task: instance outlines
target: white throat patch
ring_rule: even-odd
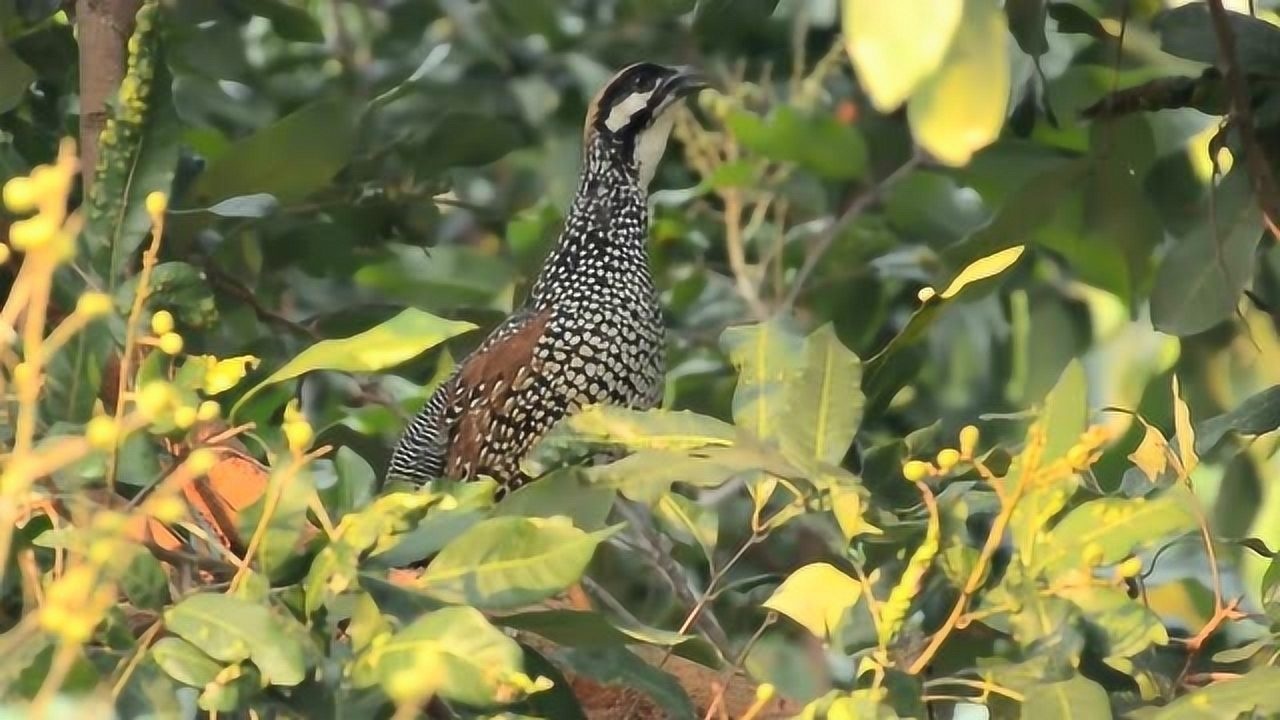
[[[646,107],[650,98],[653,94],[652,90],[645,93],[639,93],[630,95],[613,107],[605,121],[605,126],[612,132],[616,132],[629,123],[634,115]]]
[[[650,126],[639,133],[633,153],[638,173],[639,186],[646,190],[663,156],[675,119],[675,114],[669,107],[659,110],[659,114]]]

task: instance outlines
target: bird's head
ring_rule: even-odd
[[[641,61],[622,69],[603,86],[590,105],[584,131],[585,146],[589,153],[593,150],[603,150],[608,160],[622,162],[635,170],[641,187],[647,187],[663,155],[675,117],[671,110],[680,100],[708,86],[697,72],[688,67],[674,67]]]

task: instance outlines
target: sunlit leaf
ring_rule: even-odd
[[[320,341],[304,350],[264,380],[246,392],[232,409],[232,416],[251,397],[265,387],[317,370],[338,370],[350,372],[374,372],[398,365],[455,336],[474,328],[474,323],[448,320],[408,307],[392,318],[356,335],[344,338]]]
[[[1072,720],[1085,717],[1106,720],[1112,717],[1111,706],[1104,688],[1093,681],[1076,674],[1069,680],[1035,684],[1026,692],[1022,705],[1022,717],[1050,720]]]
[[[1136,551],[1153,545],[1163,539],[1196,528],[1196,520],[1183,493],[1171,490],[1155,498],[1101,498],[1086,503],[1072,510],[1050,532],[1037,559],[1037,564],[1051,573],[1075,567],[1086,567],[1086,558],[1106,564],[1118,562]]]
[[[1144,435],[1139,445],[1128,457],[1142,472],[1151,482],[1157,482],[1168,466],[1170,451],[1167,441],[1159,430],[1143,421]]]
[[[614,526],[591,534],[575,527],[566,516],[550,518],[495,517],[476,524],[447,545],[430,563],[418,582],[425,592],[446,602],[466,603],[481,608],[510,608],[542,600],[561,591],[579,579],[599,544],[622,527]]]
[[[825,324],[806,339],[804,358],[799,368],[786,383],[785,400],[787,422],[781,426],[781,439],[787,450],[833,464],[840,463],[852,442],[861,420],[864,400],[861,388],[862,369],[860,359],[839,341],[831,324]]]
[[[1025,246],[1018,245],[1000,251],[971,263],[961,270],[943,291],[938,296],[943,299],[948,299],[955,296],[966,286],[972,283],[999,275],[1009,268],[1021,257],[1025,250]]]
[[[1088,384],[1084,367],[1079,360],[1072,359],[1046,398],[1042,418],[1047,436],[1042,456],[1047,460],[1065,457],[1068,451],[1078,440],[1087,427],[1088,419]]]
[[[736,432],[733,427],[717,419],[687,411],[641,410],[598,404],[586,408],[563,421],[558,429],[562,438],[601,444],[617,444],[632,450],[689,450],[711,446],[726,446],[734,443]],[[548,442],[557,441],[549,437]]]
[[[1243,713],[1259,712],[1267,715],[1280,712],[1280,694],[1275,693],[1275,688],[1280,685],[1280,667],[1263,666],[1254,669],[1238,678],[1222,680],[1191,692],[1160,708],[1149,708],[1134,716],[1145,720],[1206,720],[1213,718],[1237,717]]]
[[[1189,476],[1200,462],[1195,450],[1195,432],[1191,422],[1189,408],[1182,397],[1178,379],[1175,374],[1172,379],[1173,406],[1176,436],[1178,443],[1178,455],[1181,467],[1181,477]]]
[[[283,625],[293,620],[275,616],[267,607],[231,595],[211,593],[197,593],[187,597],[164,613],[166,629],[200,648],[205,654],[225,663],[235,663],[250,659],[261,673],[264,681],[277,685],[292,686],[303,681],[307,665],[305,651],[296,634]]]
[[[727,353],[738,374],[737,383],[733,399],[733,417],[735,425],[748,431],[762,439],[773,438],[775,425],[785,405],[785,387],[798,364],[803,347],[803,338],[788,327],[782,319],[776,318],[764,323],[727,328],[720,337],[721,349]]]
[[[1005,17],[993,0],[965,0],[962,18],[944,58],[935,73],[921,84],[908,103],[908,116],[913,134],[922,147],[944,164],[955,166],[966,165],[975,152],[987,146],[998,137],[1003,126],[1009,98],[1011,80],[1007,49],[1007,31]],[[922,26],[919,13],[912,15],[912,27],[903,33],[918,36]],[[931,5],[927,13],[932,27],[940,11]],[[946,2],[941,9],[945,14],[954,3]],[[899,3],[876,3],[886,7],[895,6]],[[885,75],[893,74],[897,70],[887,70]]]
[[[1095,632],[1091,646],[1099,653],[1107,664],[1124,673],[1130,674],[1134,666],[1129,659],[1153,646],[1163,646],[1169,644],[1169,635],[1159,616],[1144,605],[1131,599],[1124,590],[1113,587],[1076,586],[1064,589],[1060,595],[1072,601],[1081,609],[1084,620]]]
[[[788,617],[803,626],[818,638],[827,639],[833,637],[845,613],[856,604],[861,595],[861,584],[828,563],[813,563],[800,568],[787,577],[763,605],[768,608]]]
[[[885,113],[895,110],[928,78],[939,68],[957,31],[965,5],[964,0],[906,0],[891,2],[876,0],[843,0],[843,25],[846,48],[853,61],[859,81],[878,111]]]

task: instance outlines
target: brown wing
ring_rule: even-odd
[[[445,476],[468,479],[478,473],[491,474],[502,483],[516,478],[500,476],[515,473],[524,445],[520,420],[528,409],[519,407],[519,394],[539,372],[535,349],[546,331],[552,311],[548,309],[531,315],[515,329],[495,339],[465,359],[456,376],[450,401],[458,415],[452,425],[451,439],[446,457]]]

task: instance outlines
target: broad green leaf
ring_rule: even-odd
[[[20,103],[27,89],[35,79],[35,72],[19,58],[7,45],[0,41],[0,113],[7,113]]]
[[[420,150],[417,166],[425,176],[454,167],[471,167],[489,164],[524,144],[525,140],[518,126],[509,121],[491,115],[468,112],[448,112],[435,123]]]
[[[1071,720],[1082,718],[1109,720],[1112,716],[1110,703],[1106,691],[1095,682],[1076,674],[1071,679],[1055,682],[1034,684],[1024,695],[1021,717],[1030,720]]]
[[[1043,452],[1043,457],[1047,462],[1066,456],[1069,449],[1076,444],[1088,426],[1088,379],[1083,366],[1079,360],[1073,359],[1067,366],[1046,398],[1041,416],[1048,437]]]
[[[299,201],[326,185],[347,162],[355,143],[358,103],[352,98],[333,96],[310,103],[251,135],[234,143],[214,159],[196,181],[189,194],[191,205],[205,207],[228,198],[259,193],[269,194],[286,204]]]
[[[1143,117],[1136,115],[1112,120],[1095,122],[1090,129],[1090,173],[1083,186],[1084,226],[1079,232],[1067,232],[1061,242],[1045,243],[1068,259],[1086,281],[1115,293],[1131,304],[1148,293],[1154,270],[1153,251],[1164,241],[1165,233],[1160,213],[1149,199],[1143,185],[1157,156],[1152,124]]]
[[[784,408],[787,383],[798,365],[803,351],[803,338],[787,326],[782,319],[776,318],[764,323],[726,328],[720,339],[720,345],[739,374],[733,400],[733,417],[735,425],[762,439],[771,439],[774,435],[774,427]]]
[[[294,473],[271,472],[267,489],[262,498],[245,509],[237,518],[242,538],[251,538],[257,531],[269,501],[273,507],[255,556],[256,568],[272,580],[282,580],[295,570],[301,571],[303,531],[306,526],[309,504],[316,494],[311,473],[305,469]]]
[[[1172,489],[1156,498],[1101,498],[1086,503],[1070,511],[1048,535],[1037,559],[1037,566],[1046,569],[1051,575],[1066,569],[1086,567],[1086,559],[1104,564],[1116,563],[1139,550],[1153,545],[1170,536],[1196,528],[1195,517],[1182,493]]]
[[[550,518],[496,517],[477,523],[446,546],[429,565],[419,581],[419,587],[429,594],[445,602],[465,603],[485,609],[511,608],[539,601],[558,593],[580,578],[598,545],[622,526],[614,526],[590,534],[573,526],[569,518],[561,516]]]
[[[1045,28],[1048,12],[1049,0],[1006,0],[1004,7],[1010,30],[1022,51],[1035,58],[1049,51]]]
[[[914,136],[922,147],[944,164],[954,166],[966,165],[974,153],[992,143],[999,135],[1004,123],[1011,85],[1007,46],[1006,19],[994,0],[965,0],[963,14],[947,52],[936,72],[921,84],[908,103],[908,118]],[[919,23],[920,14],[912,13],[911,28],[903,32],[916,36],[924,25],[933,26],[942,10],[941,22],[945,23],[953,2],[944,2],[941,8],[927,10],[930,23]],[[896,3],[878,3],[886,7],[900,5]],[[897,69],[887,69],[886,74],[896,73]]]
[[[213,680],[223,667],[194,645],[180,638],[171,636],[162,638],[151,647],[149,652],[157,664],[172,678],[184,684],[201,689]]]
[[[700,547],[709,563],[713,561],[714,552],[718,536],[719,520],[715,508],[703,506],[695,501],[675,493],[668,492],[660,498],[654,508],[655,517],[672,537],[683,543]]]
[[[674,677],[647,663],[633,653],[621,647],[604,647],[600,648],[571,648],[554,653],[552,657],[568,670],[606,685],[620,685],[638,689],[656,700],[672,718],[689,718],[697,716],[687,693]]]
[[[1106,663],[1121,672],[1131,675],[1134,668],[1130,659],[1154,645],[1163,646],[1169,644],[1169,635],[1159,616],[1143,604],[1128,597],[1126,592],[1116,587],[1075,585],[1064,588],[1059,594],[1077,605],[1086,624],[1092,629],[1091,648],[1100,654]]]
[[[133,270],[128,265],[150,230],[151,222],[144,200],[152,192],[170,193],[178,158],[181,127],[174,109],[170,91],[171,81],[166,64],[159,60],[159,4],[152,2],[142,6],[130,45],[139,51],[130,60],[130,69],[121,88],[110,123],[100,138],[99,157],[80,242],[87,247],[93,267],[111,291]]]
[[[170,261],[159,263],[153,268],[150,280],[150,291],[143,307],[143,318],[160,309],[170,310],[176,319],[179,331],[210,328],[214,327],[220,317],[210,285],[209,279],[203,270],[186,262]],[[129,314],[137,290],[138,276],[133,275],[119,285],[114,295],[114,301],[122,318]],[[194,366],[189,372],[196,371]]]
[[[434,694],[480,708],[516,699],[520,694],[522,653],[516,642],[491,625],[478,610],[468,607],[449,607],[426,614],[383,642],[374,644],[355,660],[351,673],[356,686],[380,685],[391,699],[402,702],[420,701]]]
[[[1133,716],[1142,720],[1217,720],[1221,718],[1232,718],[1255,711],[1267,716],[1280,712],[1280,694],[1275,691],[1280,685],[1280,667],[1264,666],[1253,669],[1239,678],[1221,680],[1187,694],[1162,707],[1144,709]]]
[[[949,299],[955,296],[969,284],[990,278],[1002,273],[1012,266],[1022,255],[1026,247],[1022,245],[1016,245],[975,261],[963,268],[949,284],[938,296],[943,299]]]
[[[1204,215],[1205,220],[1187,233],[1161,261],[1157,269],[1150,300],[1152,321],[1157,330],[1179,336],[1193,335],[1207,330],[1233,316],[1243,290],[1254,275],[1255,252],[1262,234],[1262,215],[1254,199],[1244,167],[1237,167],[1221,181],[1216,191],[1216,205],[1213,213]]]
[[[512,309],[510,288],[514,278],[514,269],[508,260],[488,254],[469,246],[437,246],[426,250],[415,246],[388,244],[383,251],[385,259],[362,265],[354,274],[354,281],[359,287],[377,291],[390,299],[431,312],[440,313],[459,307],[482,307],[507,312]]]
[[[321,370],[337,370],[351,372],[376,372],[400,364],[453,337],[476,327],[470,322],[448,320],[411,308],[406,308],[394,317],[354,336],[320,341],[304,350],[264,380],[246,392],[231,410],[232,417],[247,400],[266,386],[292,379],[310,371]]]
[[[1189,3],[1163,12],[1152,19],[1152,28],[1159,34],[1161,50],[1176,56],[1211,65],[1217,65],[1220,59],[1217,40],[1207,3]],[[1267,21],[1227,9],[1228,22],[1235,37],[1236,58],[1243,72],[1280,76],[1280,29]]]
[[[854,579],[827,563],[812,563],[792,572],[762,605],[790,618],[807,629],[816,637],[826,640],[833,637],[845,613],[858,602],[861,594],[861,585]]]
[[[898,0],[891,2],[876,0],[843,0],[843,29],[847,50],[853,62],[860,83],[879,112],[888,113],[896,109],[940,67],[958,30],[965,5],[964,0]]]
[[[617,489],[625,498],[651,506],[670,490],[673,483],[678,482],[701,487],[716,487],[739,475],[747,473],[766,472],[791,478],[797,472],[778,458],[773,458],[744,445],[731,447],[710,447],[688,452],[675,452],[663,450],[648,450],[639,452],[607,465],[589,468],[588,474],[594,483]]]
[[[1274,385],[1269,388],[1251,396],[1230,411],[1203,421],[1197,424],[1195,429],[1196,439],[1194,446],[1198,453],[1206,453],[1216,446],[1229,431],[1248,437],[1253,437],[1269,433],[1280,427],[1280,385]]]
[[[825,178],[850,179],[861,177],[867,172],[868,152],[861,133],[854,127],[844,124],[828,114],[806,116],[792,106],[780,105],[765,118],[743,111],[737,111],[728,116],[725,122],[741,144],[773,160],[792,162]]]
[[[734,427],[717,419],[688,411],[640,410],[597,404],[570,416],[559,424],[570,438],[595,444],[621,445],[631,450],[690,450],[708,447],[733,445],[737,434]]]
[[[200,648],[204,653],[224,663],[235,663],[250,659],[261,673],[264,681],[276,685],[293,686],[303,681],[307,665],[305,651],[297,635],[283,624],[292,620],[275,616],[267,607],[225,594],[199,593],[188,596],[164,613],[166,629]]]
[[[839,341],[831,324],[826,323],[806,339],[804,359],[797,372],[791,374],[785,388],[786,423],[781,426],[781,438],[784,448],[837,466],[843,459],[861,423],[864,399],[861,388],[862,370],[860,358]]]
[[[589,532],[604,528],[616,494],[612,489],[589,483],[581,468],[569,467],[538,478],[537,482],[528,483],[502,499],[494,508],[494,516],[549,517],[558,516],[568,516],[575,527]]]

